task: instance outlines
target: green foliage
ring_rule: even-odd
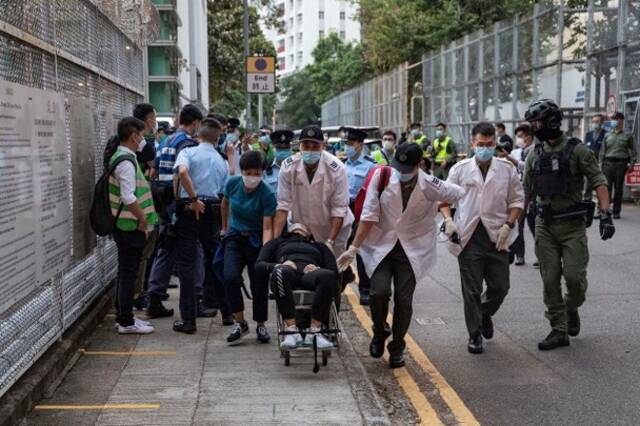
[[[292,129],[299,128],[315,123],[320,119],[321,110],[320,106],[315,100],[314,94],[310,83],[311,79],[309,73],[308,66],[305,69],[281,79],[282,89],[282,93],[285,98],[282,108],[283,121]]]
[[[243,2],[236,0],[208,0],[208,39],[210,101],[216,110],[231,116],[238,116],[245,109],[245,90],[243,38]],[[276,56],[275,47],[265,38],[259,25],[259,15],[256,7],[266,7],[272,3],[267,0],[252,3],[249,16],[249,36],[250,54]],[[264,96],[264,109],[265,117],[271,117],[275,103],[275,96]],[[252,117],[257,118],[257,95],[252,102]]]

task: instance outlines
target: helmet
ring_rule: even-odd
[[[540,99],[531,103],[525,113],[525,120],[531,123],[537,121],[543,122],[544,127],[552,129],[559,129],[561,126],[563,118],[562,112],[556,103],[550,99]]]

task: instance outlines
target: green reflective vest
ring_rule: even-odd
[[[155,211],[150,186],[136,160],[136,187],[134,194],[142,210],[146,217],[147,224],[154,225],[158,222],[158,217]],[[116,222],[116,226],[119,230],[126,231],[135,231],[138,227],[138,220],[125,204],[124,205]],[[109,197],[112,214],[115,217],[118,213],[121,203],[119,182],[113,175],[109,175]],[[110,160],[110,166],[114,163],[117,158],[124,155],[131,155],[117,149]]]
[[[385,165],[389,165],[389,161],[387,160],[388,156],[380,150],[377,150],[372,153],[372,157],[376,163],[377,164]]]
[[[438,139],[434,139],[433,144],[435,154],[434,163],[441,163],[446,160],[447,154],[447,149],[448,145],[451,141],[451,138],[448,136],[446,136],[445,140],[441,141]]]

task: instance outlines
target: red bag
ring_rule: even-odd
[[[391,167],[384,165],[378,165],[371,169],[366,177],[363,185],[358,192],[354,204],[354,214],[356,223],[360,222],[360,217],[362,212],[368,187],[373,176],[376,171],[380,169],[380,178],[378,182],[378,198],[380,198],[382,192],[388,185],[392,170]]]

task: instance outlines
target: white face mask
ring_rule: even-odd
[[[142,138],[140,142],[138,144],[137,152],[141,152],[144,148],[146,145],[146,139],[144,138]]]
[[[389,152],[393,151],[395,146],[393,142],[388,141],[384,141],[383,144],[383,149]]]
[[[250,176],[242,175],[242,179],[245,186],[249,189],[255,189],[260,183],[262,179],[261,177],[255,176]]]
[[[524,147],[525,143],[523,138],[517,137],[516,140],[515,144],[517,148],[521,148]]]

